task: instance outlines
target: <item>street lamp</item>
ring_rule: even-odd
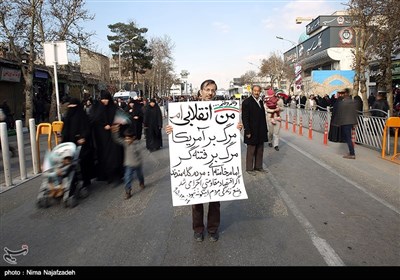
[[[121,70],[121,47],[125,45],[135,39],[138,38],[138,35],[135,36],[131,38],[131,39],[120,44],[119,47],[118,53],[119,57],[118,63],[119,77],[119,84],[120,90],[122,89],[122,85]]]
[[[295,45],[296,51],[296,64],[298,61],[298,44],[293,41],[289,40],[279,36],[276,36],[276,38],[282,40],[290,42],[294,47]]]
[[[247,62],[250,64],[254,66],[255,66],[260,69],[261,67],[258,65],[251,62]]]
[[[294,47],[295,45],[295,54],[296,52],[295,59],[295,68],[294,66],[295,72],[295,81],[296,79],[296,69],[298,62],[299,59],[298,54],[298,44],[295,42],[284,38],[279,36],[276,36],[277,39],[286,41],[290,42]],[[298,96],[299,100],[299,108],[300,106],[300,95]],[[297,87],[295,86],[296,91],[297,91]]]

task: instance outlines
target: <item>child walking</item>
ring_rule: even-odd
[[[124,132],[124,137],[119,137],[119,125],[113,125],[111,129],[112,131],[112,137],[114,141],[124,147],[124,160],[123,164],[124,166],[124,176],[125,194],[125,198],[128,199],[132,196],[132,186],[133,176],[135,172],[138,178],[141,190],[145,188],[144,179],[142,165],[142,159],[141,150],[139,146],[139,141],[136,137],[134,132],[131,128],[127,128]]]

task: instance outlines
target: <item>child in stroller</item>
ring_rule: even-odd
[[[77,205],[77,196],[84,198],[89,194],[87,188],[83,187],[80,181],[79,176],[78,164],[79,160],[80,146],[77,147],[73,142],[67,142],[58,145],[49,153],[46,154],[43,165],[43,174],[42,172],[43,179],[37,200],[38,207],[49,207],[49,198],[56,198],[63,197],[64,205],[67,207],[73,207]]]
[[[63,192],[62,184],[64,180],[68,175],[71,170],[73,165],[72,164],[73,159],[72,156],[65,156],[62,160],[60,165],[55,167],[53,171],[48,173],[48,182],[50,189],[50,191],[49,196],[58,197],[62,196],[64,191]]]

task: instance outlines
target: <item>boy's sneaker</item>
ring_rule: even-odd
[[[204,238],[203,233],[200,233],[194,232],[194,237],[195,241],[200,242],[202,242]]]
[[[142,189],[146,188],[145,187],[144,183],[140,183],[140,188]]]
[[[219,237],[219,236],[218,232],[214,232],[216,233],[209,233],[209,239],[211,242],[215,242],[218,241]]]
[[[127,190],[125,193],[125,199],[127,199],[131,198],[132,194],[131,195],[131,190]]]

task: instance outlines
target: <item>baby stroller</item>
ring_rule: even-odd
[[[44,207],[44,208],[50,206],[50,200],[53,198],[57,199],[62,197],[63,202],[65,207],[75,207],[77,204],[77,198],[83,198],[87,197],[89,193],[86,187],[82,187],[82,181],[80,177],[79,162],[79,156],[81,148],[80,146],[77,147],[73,142],[67,142],[55,146],[51,152],[46,154],[43,165],[43,171],[42,175],[43,179],[37,199],[37,205],[39,208]]]

